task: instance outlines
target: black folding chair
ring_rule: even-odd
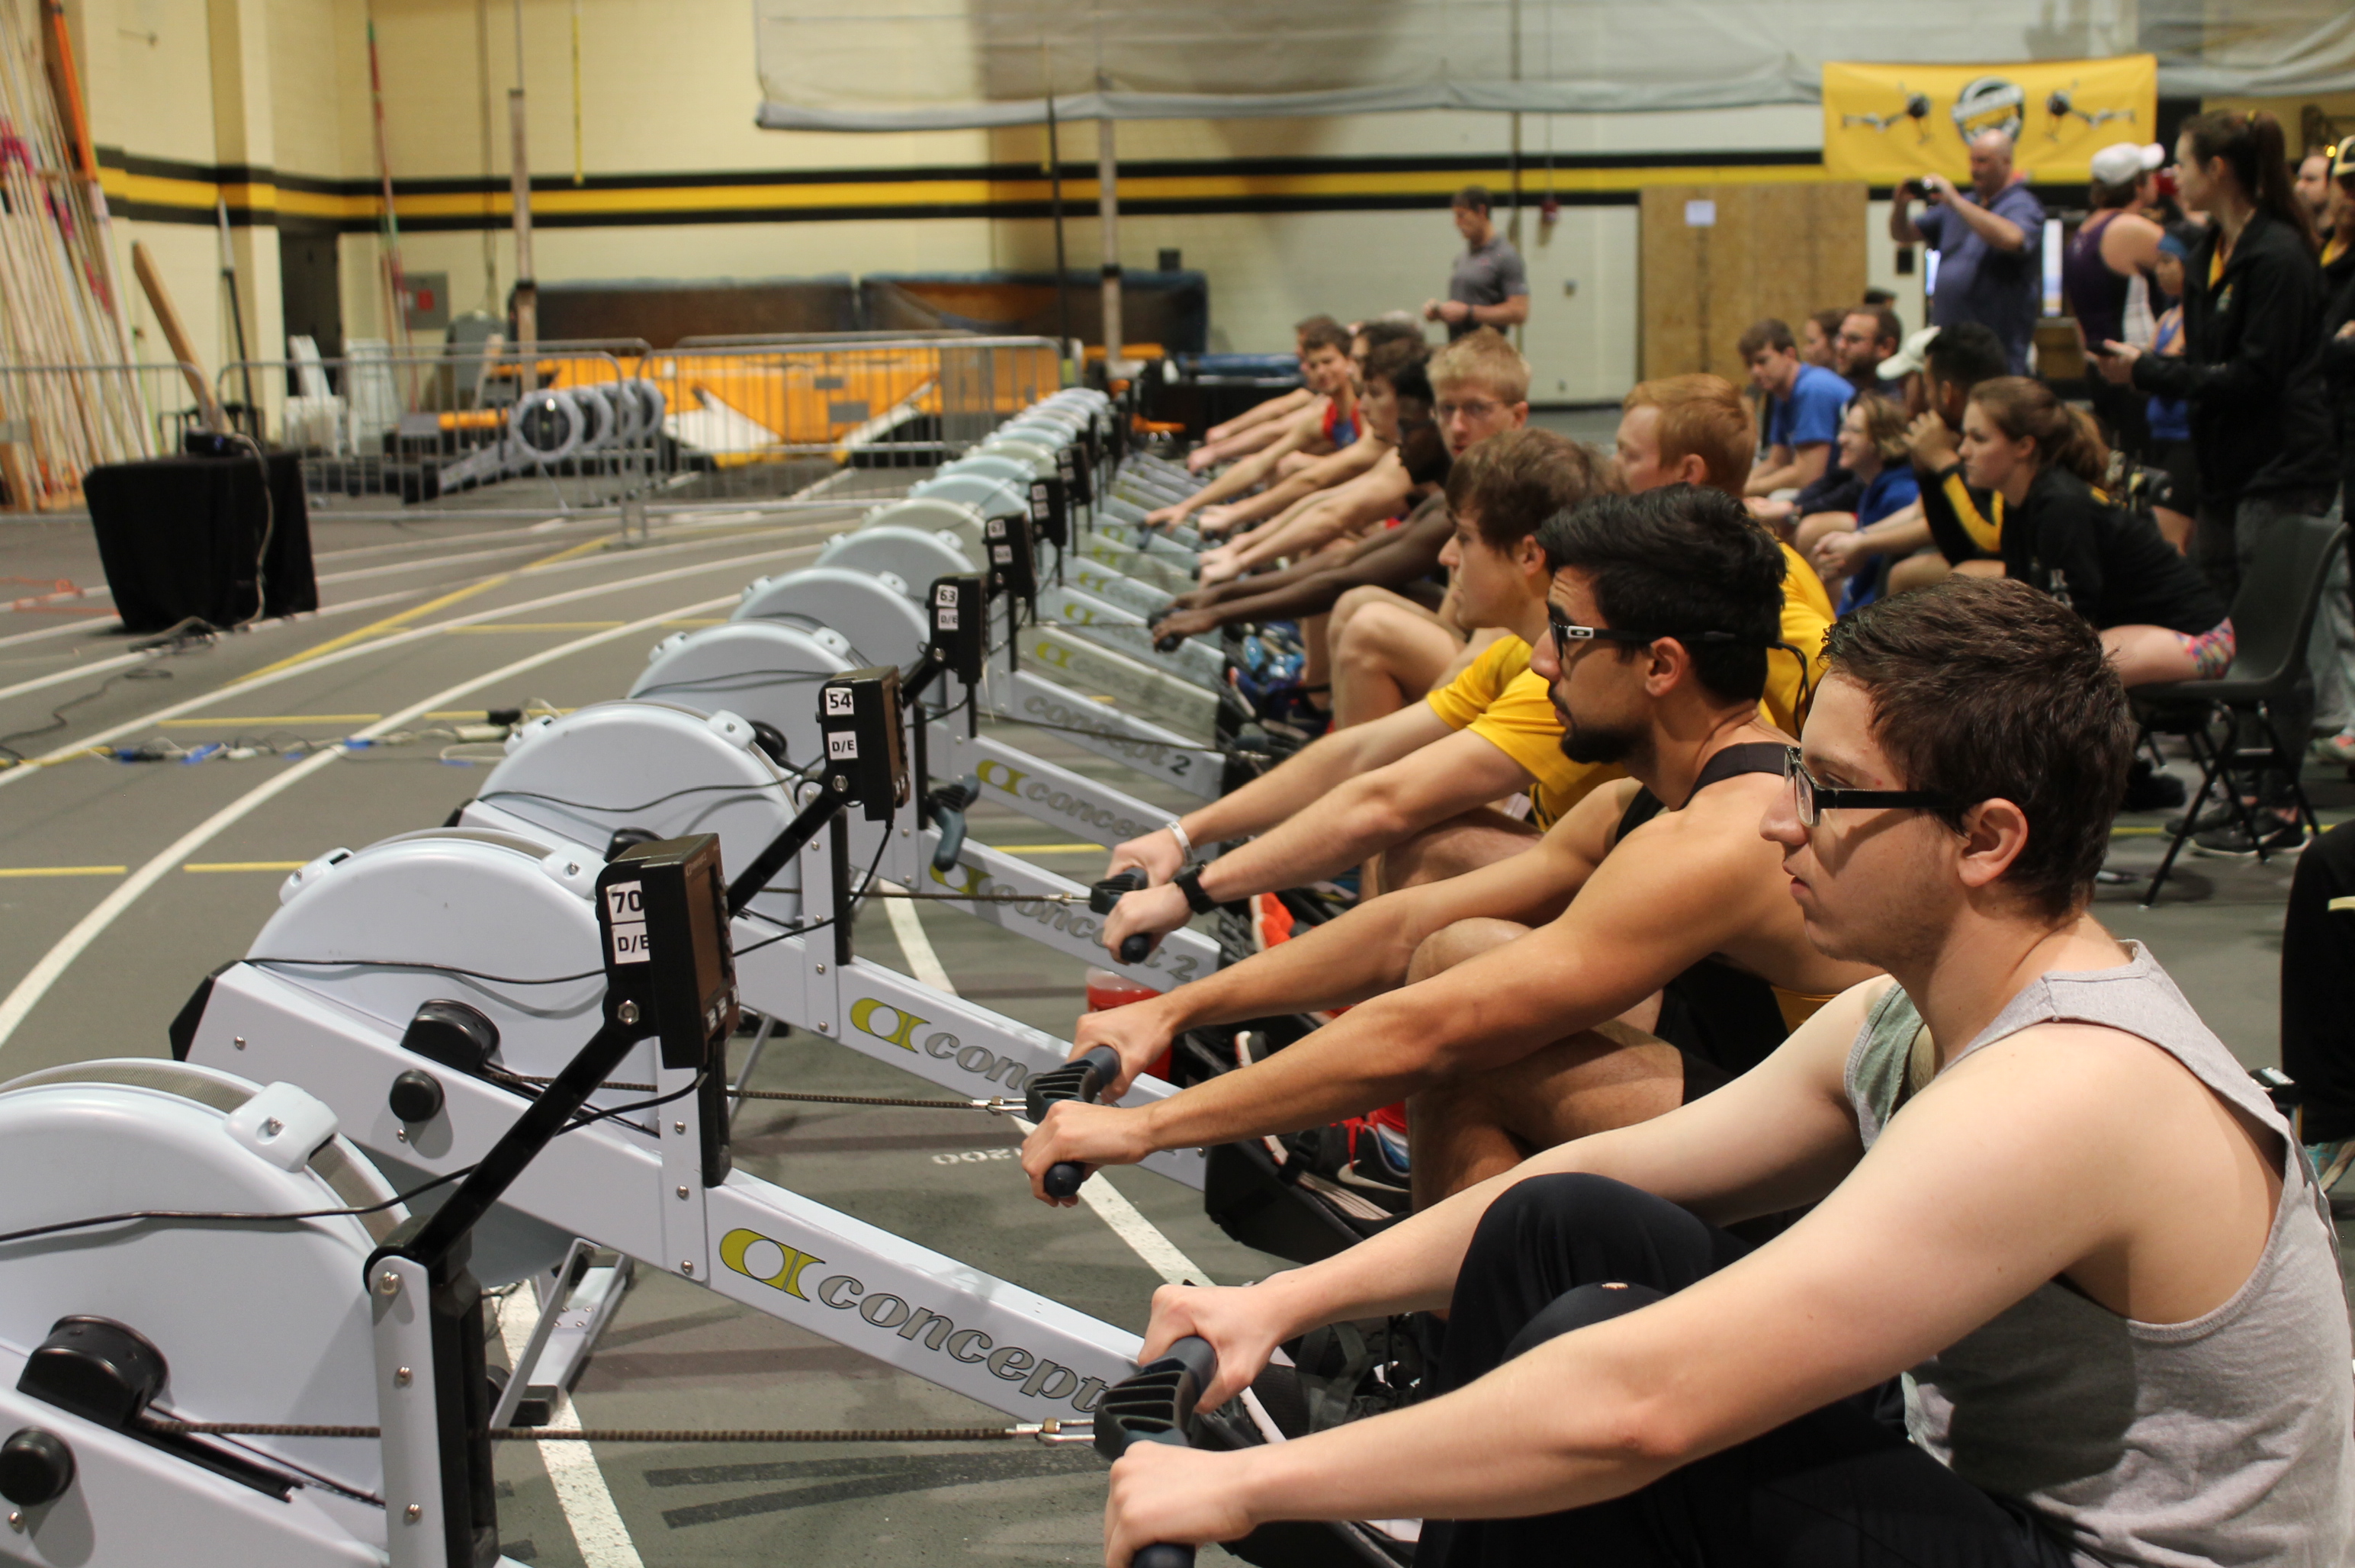
[[[2308,677],[2307,645],[2333,554],[2346,547],[2348,530],[2336,517],[2307,517],[2275,526],[2253,556],[2231,609],[2237,645],[2234,659],[2222,678],[2140,686],[2128,692],[2146,734],[2179,735],[2202,770],[2202,780],[2141,901],[2150,908],[2220,781],[2230,809],[2264,858],[2261,830],[2232,773],[2284,775],[2298,816],[2309,834],[2320,831],[2299,779],[2308,737],[2280,735],[2272,717],[2272,708]],[[2226,738],[2219,741],[2213,729],[2222,719]]]

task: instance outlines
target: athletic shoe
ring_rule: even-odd
[[[2190,821],[2190,831],[2196,835],[2232,826],[2237,822],[2236,813],[2229,798],[2211,798]],[[2165,824],[2166,831],[2171,835],[2183,831],[2188,814],[2170,817]]]
[[[2315,740],[2310,746],[2311,754],[2318,760],[2355,769],[2355,727]]]
[[[2304,822],[2294,816],[2286,816],[2269,807],[2257,807],[2251,812],[2257,824],[2259,836],[2253,839],[2248,830],[2236,822],[2197,835],[2193,840],[2194,853],[2213,858],[2252,859],[2260,854],[2295,854],[2307,847],[2307,836]]]
[[[1409,1202],[1409,1145],[1403,1129],[1363,1116],[1270,1140],[1270,1151],[1289,1178],[1321,1194],[1329,1188],[1369,1200],[1386,1217],[1405,1212]],[[1355,1213],[1356,1204],[1348,1209],[1359,1219],[1370,1217]]]
[[[2138,758],[2133,763],[2120,810],[2130,812],[2152,811],[2183,806],[2188,793],[2181,780],[2156,770],[2147,758]]]

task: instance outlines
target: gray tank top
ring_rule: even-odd
[[[2193,1321],[2158,1326],[2118,1317],[2055,1279],[1912,1371],[1906,1381],[1908,1425],[1915,1443],[1985,1491],[2021,1500],[2083,1565],[2168,1568],[2255,1563],[2339,1568],[2355,1561],[2355,1391],[2347,1307],[2328,1208],[2284,1120],[2145,949],[2128,942],[2132,963],[2103,971],[2048,974],[2022,990],[1957,1057],[2047,1020],[2108,1026],[2145,1039],[2177,1059],[2218,1097],[2274,1133],[2284,1147],[2283,1188],[2265,1248],[2249,1277],[2230,1300]],[[1868,1150],[1905,1098],[1920,1015],[1902,988],[1892,987],[1870,1016],[1847,1061],[1846,1089]]]

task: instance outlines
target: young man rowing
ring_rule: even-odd
[[[1326,1262],[1240,1289],[1166,1288],[1156,1295],[1145,1355],[1199,1333],[1220,1353],[1207,1407],[1251,1381],[1280,1341],[1337,1319],[1449,1307],[1436,1399],[1290,1443],[1225,1455],[1138,1444],[1113,1469],[1105,1562],[1122,1568],[1143,1542],[1231,1540],[1270,1519],[1423,1518],[1422,1568],[1564,1563],[1971,1568],[2173,1568],[2196,1563],[2346,1564],[2355,1513],[2355,1399],[2345,1297],[2326,1208],[2283,1120],[2143,948],[2116,941],[2086,912],[2136,735],[2123,690],[2083,619],[2019,582],[1957,580],[1874,604],[1834,629],[1827,679],[1787,784],[1764,818],[1813,941],[1890,973],[1827,1006],[1764,1064],[1714,1094],[1654,1120],[1550,1150]],[[1754,1251],[1718,1226],[1806,1203],[1806,1217]],[[1903,1430],[1875,1419],[1871,1397],[1906,1372]]]

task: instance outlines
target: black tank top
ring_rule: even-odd
[[[1785,1040],[1789,1030],[1774,988],[1767,981],[1710,956],[1695,963],[1664,986],[1661,1014],[1653,1032],[1660,1039],[1735,1076],[1758,1064]],[[1772,741],[1731,745],[1710,757],[1694,783],[1692,796],[1725,779],[1761,773],[1781,773],[1785,767],[1785,746]],[[1666,808],[1648,789],[1639,789],[1620,820],[1614,846]]]

